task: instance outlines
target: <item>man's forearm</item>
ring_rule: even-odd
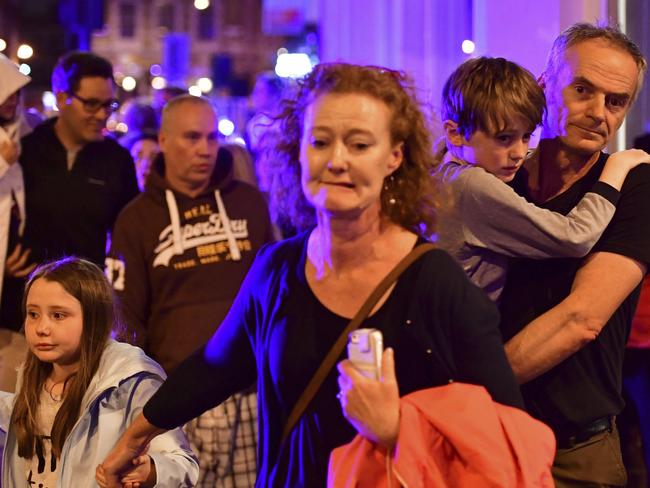
[[[531,380],[552,368],[595,339],[617,309],[640,282],[646,271],[645,265],[627,257],[607,252],[598,252],[589,256],[576,274],[570,294],[560,303],[531,322],[508,342],[505,347],[508,358],[520,384]]]
[[[546,372],[576,352],[596,337],[599,329],[597,324],[586,325],[587,318],[581,317],[577,314],[566,311],[562,303],[556,307],[534,320],[505,344],[505,351],[518,382],[523,384]]]

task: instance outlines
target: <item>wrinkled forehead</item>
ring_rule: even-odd
[[[630,53],[604,39],[591,39],[576,43],[566,48],[558,57],[554,71],[550,70],[545,73],[546,81],[566,86],[576,79],[586,80],[596,85],[601,85],[609,91],[620,93],[626,93],[632,96],[636,93],[640,80],[640,72],[636,62]]]

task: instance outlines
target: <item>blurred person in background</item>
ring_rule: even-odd
[[[271,73],[263,73],[257,76],[250,99],[254,114],[247,124],[246,129],[246,138],[247,146],[253,156],[260,189],[264,192],[269,190],[268,172],[268,157],[273,157],[267,154],[270,148],[274,147],[280,131],[279,121],[275,119],[280,108],[280,102],[283,96],[284,86],[283,80]]]
[[[187,89],[179,86],[170,85],[163,88],[154,90],[151,104],[156,114],[158,126],[160,126],[163,109],[167,102],[173,98],[179,96],[189,93]]]
[[[160,150],[158,142],[158,137],[157,133],[148,131],[140,132],[130,132],[124,137],[128,140],[120,140],[121,144],[128,149],[134,161],[138,185],[141,192],[145,189],[147,179],[150,173],[153,162]]]
[[[226,143],[220,146],[220,152],[228,153],[223,155],[224,158],[231,158],[233,166],[233,179],[247,183],[258,188],[258,184],[253,160],[252,156],[245,146],[235,143]]]
[[[272,238],[266,203],[260,193],[250,185],[235,180],[232,155],[218,144],[217,117],[209,100],[185,94],[172,99],[164,108],[159,142],[161,151],[154,160],[145,190],[128,205],[117,219],[106,267],[123,309],[131,339],[170,372],[208,340],[225,317],[258,250]],[[245,488],[253,485],[256,472],[256,452],[257,406],[255,393],[247,390],[253,381],[236,391],[221,405],[205,413],[187,425],[188,437],[199,459],[201,472],[199,487],[229,487]]]
[[[18,160],[21,149],[20,138],[28,133],[30,129],[23,116],[21,97],[21,89],[30,82],[30,78],[20,73],[17,66],[0,53],[0,390],[13,391],[16,381],[16,368],[24,358],[27,347],[23,335],[18,333],[21,327],[22,317],[20,306],[22,295],[23,280],[33,268],[28,262],[30,251],[20,245],[25,223],[25,210],[23,176],[22,170]]]
[[[625,407],[621,415],[621,430],[625,429],[625,440],[627,444],[623,451],[624,457],[630,476],[630,486],[646,486],[650,478],[648,474],[650,467],[650,276],[646,276],[643,283],[627,346],[623,368],[623,385],[627,400]]]
[[[650,120],[646,124],[646,132],[638,136],[634,140],[634,144],[633,144],[635,148],[641,149],[647,152],[650,152]]]
[[[23,152],[20,159],[25,178],[26,206],[29,217],[25,231],[25,237],[32,249],[31,259],[38,262],[73,254],[87,259],[99,265],[104,263],[107,238],[120,211],[139,192],[133,162],[129,153],[114,140],[105,136],[105,128],[108,117],[119,108],[119,104],[115,97],[115,85],[112,66],[107,60],[88,52],[70,52],[59,59],[52,75],[52,90],[56,98],[59,115],[37,126],[32,133],[23,139]]]
[[[627,397],[626,404],[621,416],[622,434],[627,445],[623,451],[624,459],[630,475],[630,486],[645,486],[650,484],[650,306],[650,276],[646,276],[643,282],[637,308],[633,319],[631,332],[628,340],[623,369],[623,381],[624,391]],[[634,139],[634,148],[650,151],[650,131]],[[645,127],[650,129],[650,122]]]
[[[140,100],[129,100],[123,108],[121,120],[127,127],[127,134],[122,137],[128,139],[128,135],[132,133],[138,134],[144,132],[157,133],[159,128],[159,121],[156,111],[153,106]]]

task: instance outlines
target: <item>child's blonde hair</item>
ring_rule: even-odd
[[[22,307],[24,317],[29,292],[34,282],[40,279],[60,284],[64,290],[80,302],[83,316],[83,327],[81,339],[79,368],[76,373],[66,379],[64,386],[64,400],[55,418],[51,433],[52,450],[54,457],[59,458],[65,440],[79,417],[82,399],[98,367],[104,348],[112,330],[119,332],[119,323],[112,289],[101,269],[93,263],[74,257],[67,257],[60,260],[43,264],[34,270],[26,283]],[[41,442],[37,434],[37,414],[40,398],[44,383],[52,370],[52,364],[40,361],[32,352],[28,352],[11,419],[15,429],[19,456],[29,459],[33,457],[37,446]]]
[[[517,64],[502,58],[478,57],[464,62],[448,77],[443,89],[441,115],[443,121],[450,120],[457,124],[459,132],[467,139],[478,129],[490,134],[499,132],[507,127],[507,122],[516,116],[521,116],[529,125],[531,130],[541,123],[546,107],[544,92],[530,72]]]

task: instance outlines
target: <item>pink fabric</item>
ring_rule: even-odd
[[[650,274],[644,280],[638,305],[632,324],[632,330],[628,342],[627,347],[634,348],[650,348]]]
[[[390,463],[391,480],[387,475],[387,460],[384,451],[358,435],[352,442],[334,450],[330,458],[328,488],[373,488],[405,486],[409,488],[450,487],[477,487],[554,488],[551,472],[555,451],[555,439],[550,429],[521,410],[495,403],[483,387],[458,383],[448,385],[415,392],[401,399],[401,425],[396,449]]]

